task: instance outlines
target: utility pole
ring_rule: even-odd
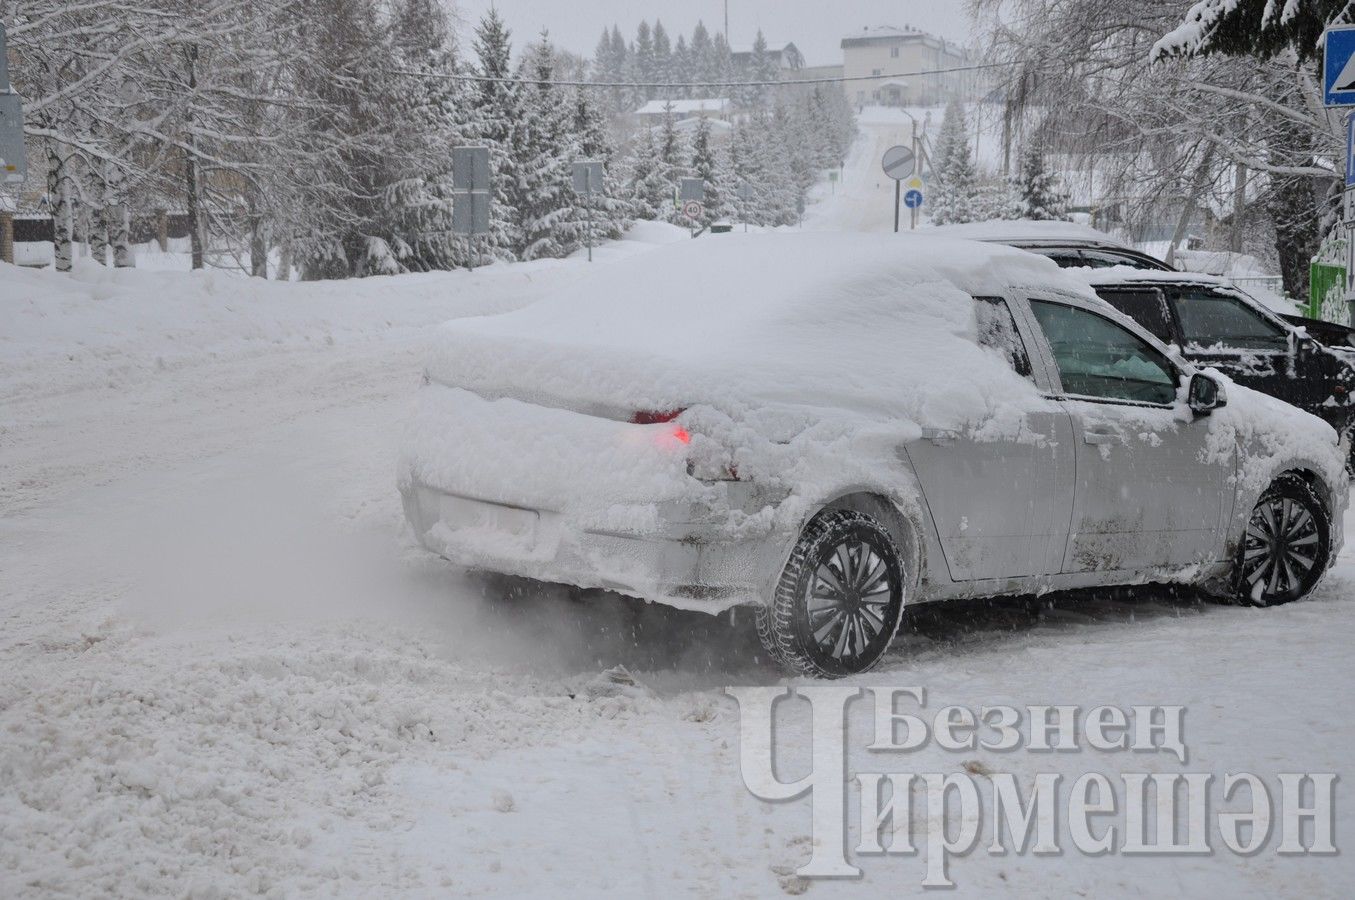
[[[730,43],[729,25],[728,18],[728,0],[724,0],[723,9],[724,7],[724,34],[727,45]]]

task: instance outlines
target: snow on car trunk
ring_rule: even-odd
[[[802,442],[825,442],[844,432],[823,423],[851,418],[856,428],[887,423],[896,435],[916,437],[922,424],[949,427],[1020,421],[1008,413],[1034,396],[1034,385],[1014,373],[997,353],[977,346],[971,295],[1006,293],[1012,283],[1057,281],[1062,277],[1051,261],[1007,248],[926,238],[799,234],[727,236],[678,244],[614,266],[529,308],[498,316],[454,321],[443,326],[426,368],[431,384],[422,394],[406,443],[405,483],[419,481],[450,492],[635,525],[648,517],[627,507],[699,496],[704,486],[687,475],[688,457],[725,454],[746,478],[775,473],[788,460],[815,456]],[[673,423],[630,425],[637,412],[656,419],[685,409]]]

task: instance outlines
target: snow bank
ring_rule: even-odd
[[[70,274],[0,264],[0,383],[16,392],[49,391],[57,387],[105,383],[113,377],[155,373],[182,363],[220,357],[246,356],[283,348],[325,347],[341,342],[398,334],[412,335],[450,317],[504,312],[531,303],[550,287],[568,283],[590,270],[582,258],[487,266],[479,269],[377,278],[286,284],[222,270],[183,272],[107,268],[86,260],[79,260]],[[651,250],[654,246],[689,237],[684,231],[665,224],[641,223],[622,240],[595,247],[595,268]]]

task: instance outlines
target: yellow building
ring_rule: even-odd
[[[861,81],[848,81],[845,85],[848,97],[855,105],[927,106],[944,103],[953,98],[964,98],[969,83],[968,72],[947,72],[931,75],[913,74],[944,70],[969,65],[969,56],[961,46],[912,27],[871,26],[842,38],[841,45],[844,61],[844,75],[848,78],[866,78]]]

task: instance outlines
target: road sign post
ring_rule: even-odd
[[[587,216],[586,244],[588,261],[592,262],[593,232],[593,212],[592,195],[603,188],[604,168],[602,161],[586,160],[573,163],[572,174],[573,188],[576,194],[584,197]]]
[[[679,189],[679,199],[683,213],[688,218],[696,222],[704,215],[704,204],[706,189],[706,185],[703,179],[699,178],[684,177],[680,180]],[[705,229],[694,226],[692,230],[692,237],[697,236]]]
[[[453,148],[453,232],[470,237],[469,269],[474,269],[476,253],[476,235],[489,232],[491,198],[490,191],[491,185],[489,149],[485,147],[462,146]]]
[[[907,205],[908,193],[917,192],[921,198],[924,188],[924,181],[916,175],[905,182],[905,205]],[[918,222],[919,210],[922,204],[921,199],[919,199],[916,206],[909,206],[910,212],[910,229],[916,229]]]
[[[896,234],[899,230],[901,187],[901,182],[913,174],[916,163],[916,154],[911,148],[898,145],[891,148],[885,152],[882,161],[882,166],[885,174],[895,181],[894,220],[894,230]]]
[[[745,234],[748,230],[748,204],[754,195],[754,190],[751,184],[743,180],[738,186],[736,190],[736,194],[740,201],[740,213],[743,220]]]

